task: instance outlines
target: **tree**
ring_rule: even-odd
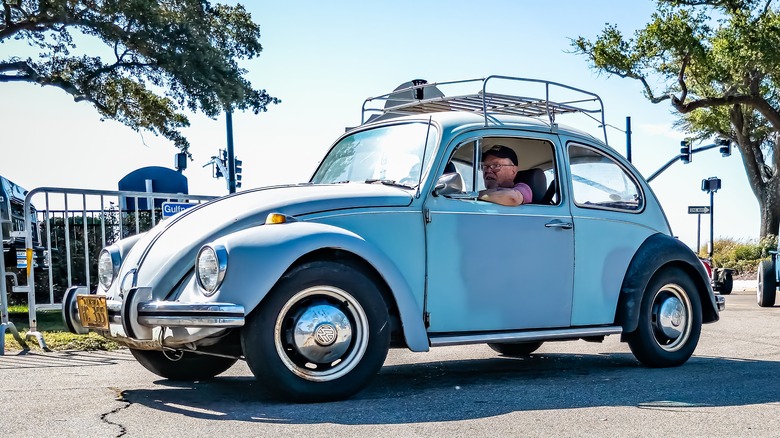
[[[0,82],[25,82],[57,87],[72,95],[76,102],[85,101],[92,103],[103,118],[119,121],[137,131],[144,129],[173,141],[176,147],[187,153],[189,143],[179,130],[190,125],[182,111],[202,112],[213,118],[223,110],[250,109],[256,113],[266,110],[267,104],[280,102],[262,90],[253,89],[236,60],[255,58],[262,51],[259,29],[243,6],[212,5],[204,0],[159,1],[155,0],[0,0],[0,43],[22,39],[39,52],[36,59],[11,56],[0,60]],[[90,40],[97,41],[109,47],[110,55],[76,54],[77,45]]]
[[[586,56],[594,69],[609,74],[640,81],[644,88],[644,96],[654,103],[669,101],[680,117],[676,124],[700,139],[721,136],[731,140],[737,144],[750,185],[759,203],[761,216],[760,237],[778,233],[780,218],[780,100],[780,14],[771,0],[658,0],[655,11],[647,25],[635,32],[632,38],[625,38],[615,25],[608,24],[593,42],[581,36],[571,42],[576,52]]]

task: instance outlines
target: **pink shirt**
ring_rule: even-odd
[[[522,204],[527,204],[532,202],[533,194],[530,186],[524,183],[517,183],[511,188],[521,193],[523,197],[523,201]]]

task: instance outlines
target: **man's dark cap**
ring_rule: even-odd
[[[509,158],[516,167],[518,164],[518,159],[516,153],[511,148],[501,145],[495,145],[484,152],[482,156],[482,160],[484,161],[486,156],[490,155],[499,158]]]

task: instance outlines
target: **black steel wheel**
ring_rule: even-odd
[[[773,260],[762,260],[759,264],[757,276],[757,302],[760,307],[770,307],[774,306],[776,298],[776,293],[777,285],[775,269]]]
[[[238,360],[235,358],[227,358],[184,352],[177,352],[173,351],[164,353],[156,350],[144,350],[130,349],[131,353],[142,366],[153,373],[166,379],[182,381],[203,380],[212,378],[230,368]]]
[[[326,261],[316,261],[303,264],[289,271],[250,315],[242,333],[242,347],[248,364],[254,375],[279,398],[299,402],[312,402],[338,400],[352,396],[366,386],[381,368],[389,349],[390,329],[387,307],[377,286],[369,276],[361,270],[341,263]]]
[[[639,361],[650,367],[664,367],[677,366],[686,362],[693,353],[700,337],[702,321],[702,314],[700,297],[692,280],[686,272],[678,268],[666,268],[655,274],[646,286],[641,303],[638,327],[634,332],[625,334],[632,352]]]
[[[528,356],[540,348],[543,342],[539,341],[534,342],[506,343],[488,343],[488,346],[495,351],[505,356],[516,357]]]

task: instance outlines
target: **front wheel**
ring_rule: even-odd
[[[667,268],[653,276],[645,289],[641,303],[638,326],[634,332],[627,334],[627,341],[632,352],[639,361],[650,367],[664,367],[677,366],[686,362],[693,353],[700,337],[702,318],[701,301],[694,283],[687,273],[678,268]]]
[[[379,371],[387,355],[390,339],[390,327],[387,307],[376,284],[364,271],[341,263],[326,261],[304,263],[288,272],[251,314],[242,332],[242,345],[247,362],[254,375],[266,385],[277,397],[298,402],[313,402],[345,399],[361,390]]]
[[[760,307],[771,307],[775,305],[777,283],[775,273],[775,268],[772,260],[762,260],[759,265],[757,276],[757,302]]]
[[[161,377],[172,380],[188,381],[209,379],[229,369],[238,359],[227,358],[184,352],[175,352],[165,353],[155,350],[145,350],[129,349],[137,361],[148,370]]]

